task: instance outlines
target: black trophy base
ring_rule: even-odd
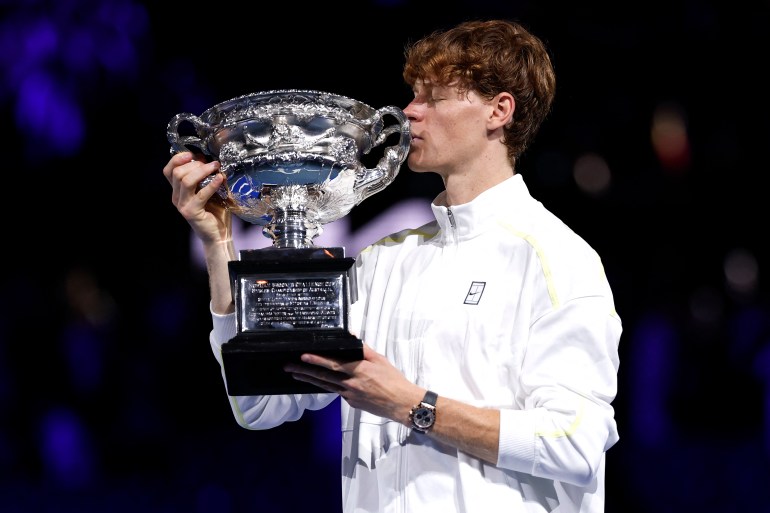
[[[314,385],[294,379],[291,374],[283,369],[288,362],[300,362],[300,356],[305,353],[311,353],[346,361],[363,360],[363,343],[347,331],[335,330],[329,333],[297,330],[263,334],[240,334],[222,345],[222,355],[225,371],[225,378],[228,396],[255,395],[275,395],[328,392]]]

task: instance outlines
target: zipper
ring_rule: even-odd
[[[456,228],[456,224],[454,216],[452,210],[448,206],[447,211],[448,217],[450,224],[451,228],[454,229]]]
[[[453,212],[451,208],[447,207],[447,214],[449,222],[450,227],[449,232],[449,236],[448,240],[451,241],[451,245],[456,248],[458,241],[457,225],[455,217]]]

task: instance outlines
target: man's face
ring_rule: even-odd
[[[482,153],[487,142],[488,133],[486,123],[491,109],[490,105],[474,92],[461,93],[454,85],[446,86],[434,85],[427,81],[417,81],[414,86],[414,98],[403,110],[410,120],[412,137],[411,147],[407,162],[411,170],[418,172],[435,172],[445,177],[456,171],[461,171]]]

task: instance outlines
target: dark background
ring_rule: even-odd
[[[765,177],[768,131],[768,2],[699,2],[683,0],[631,3],[500,1],[425,2],[404,0],[316,3],[216,2],[203,5],[129,0],[4,1],[0,1],[0,107],[3,123],[5,253],[0,312],[0,512],[127,512],[166,513],[340,511],[339,408],[331,407],[270,431],[246,431],[235,424],[208,341],[210,322],[206,274],[194,257],[189,228],[170,202],[171,190],[161,171],[169,156],[166,125],[179,111],[198,114],[221,101],[252,92],[288,88],[327,90],[377,107],[406,105],[412,95],[400,78],[405,43],[468,18],[518,18],[544,39],[552,52],[559,86],[552,114],[518,167],[534,195],[592,244],[602,256],[624,324],[616,413],[622,439],[607,453],[607,512],[770,512],[770,313],[763,270],[767,261]],[[394,183],[350,212],[351,227],[360,228],[385,208],[406,198],[432,199],[441,188],[436,176],[418,176],[404,167]]]

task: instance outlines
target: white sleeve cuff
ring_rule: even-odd
[[[497,466],[503,468],[517,471],[532,474],[535,467],[536,442],[536,423],[540,413],[539,409],[525,411],[523,410],[500,409],[500,433]]]
[[[217,314],[210,309],[212,317],[213,328],[210,339],[211,339],[212,349],[215,349],[215,353],[217,353],[221,350],[221,346],[235,336],[237,332],[236,325],[235,313],[225,314]]]

